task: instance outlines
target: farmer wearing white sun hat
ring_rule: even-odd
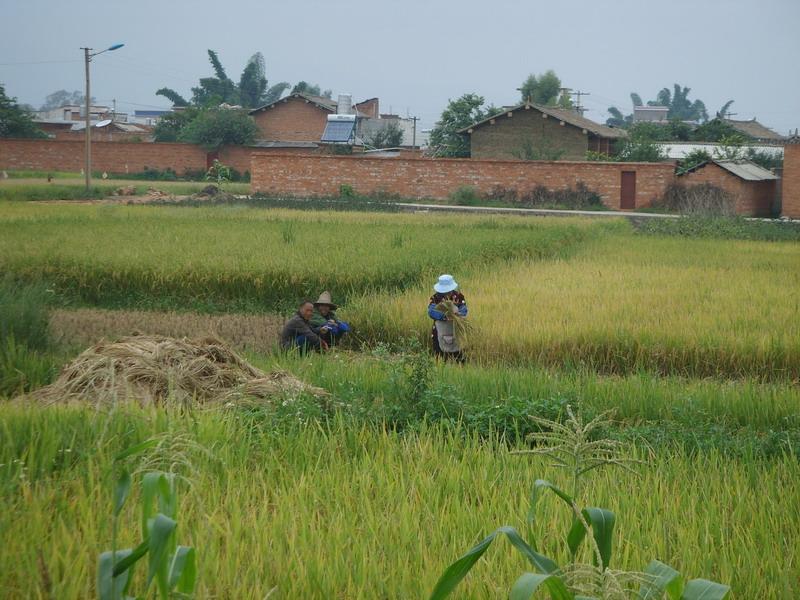
[[[429,299],[428,314],[434,322],[431,334],[434,352],[445,359],[451,359],[460,362],[464,361],[462,350],[456,338],[453,324],[444,311],[440,310],[442,303],[451,303],[460,317],[466,317],[468,312],[466,300],[463,294],[458,291],[458,284],[452,275],[443,273],[433,287],[435,294]]]

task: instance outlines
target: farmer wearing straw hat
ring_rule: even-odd
[[[457,290],[458,285],[451,274],[443,274],[438,279],[437,283],[433,286],[435,293],[430,299],[427,313],[434,322],[431,333],[432,343],[435,354],[442,357],[446,360],[450,359],[461,363],[465,360],[460,342],[457,338],[454,323],[455,319],[467,317],[468,309],[464,295]],[[442,309],[448,306],[452,308],[452,312]]]
[[[322,339],[326,341],[329,345],[333,345],[347,333],[351,330],[348,323],[338,320],[335,315],[338,306],[332,302],[331,294],[327,291],[323,291],[319,298],[314,304],[314,313],[310,321],[312,328],[317,328]]]

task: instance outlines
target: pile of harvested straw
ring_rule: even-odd
[[[240,357],[218,339],[211,337],[196,339],[179,339],[161,336],[142,335],[122,338],[113,342],[101,341],[81,354],[64,368],[55,382],[33,393],[29,397],[48,403],[79,401],[101,404],[121,400],[134,400],[143,404],[160,403],[168,399],[180,402],[193,401],[199,403],[264,400],[297,396],[302,393],[309,393],[319,397],[327,396],[325,390],[309,385],[282,371],[264,372],[256,368]]]

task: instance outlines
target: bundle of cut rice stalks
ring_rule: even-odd
[[[122,400],[132,400],[144,404],[161,403],[167,400],[205,404],[236,401],[269,401],[276,398],[295,397],[306,392],[320,398],[328,395],[325,390],[307,384],[280,369],[267,374],[253,366],[234,352],[221,340],[211,337],[196,339],[179,339],[160,336],[143,335],[122,338],[113,342],[101,341],[81,354],[64,368],[55,382],[32,393],[28,397],[48,404],[61,402],[78,401],[101,404]]]
[[[452,322],[453,326],[453,331],[460,348],[465,349],[468,344],[468,339],[474,333],[475,329],[473,323],[466,318],[460,315],[457,305],[451,300],[443,300],[434,308],[444,314],[448,321]]]

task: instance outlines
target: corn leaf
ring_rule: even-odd
[[[653,560],[645,569],[644,573],[648,576],[649,580],[641,586],[639,593],[640,600],[661,600],[665,593],[669,600],[680,600],[683,592],[683,580],[678,571],[666,564],[657,560]]]
[[[566,503],[570,507],[571,513],[575,504],[572,498],[562,490],[553,484],[545,480],[538,479],[534,482],[531,494],[531,501],[528,516],[528,520],[531,524],[535,519],[535,512],[542,490],[546,490],[548,489],[554,493]]]
[[[439,600],[448,596],[466,575],[485,552],[498,535],[505,534],[513,546],[529,560],[542,573],[552,573],[558,570],[557,564],[547,557],[536,552],[525,542],[513,527],[504,526],[499,528],[476,545],[460,558],[449,566],[438,581],[431,595],[429,600]],[[547,579],[546,585],[553,600],[572,600],[563,583],[559,578]]]
[[[158,490],[161,478],[163,477],[163,473],[159,472],[146,472],[142,478],[142,537],[146,538],[150,536],[148,521],[155,512],[154,504],[158,494]]]
[[[149,556],[149,568],[147,582],[147,586],[149,587],[160,568],[166,560],[166,553],[169,543],[170,538],[176,529],[177,523],[173,520],[160,513],[158,513],[153,521],[150,539]]]
[[[184,594],[192,594],[196,583],[197,572],[196,565],[196,553],[194,548],[183,546],[178,546],[175,553],[170,567],[169,578],[169,590],[176,589],[177,592]]]
[[[704,579],[694,579],[687,582],[683,591],[682,600],[723,600],[728,597],[731,587]]]
[[[592,507],[582,509],[581,514],[592,529],[592,534],[597,545],[603,565],[603,569],[608,568],[610,563],[613,543],[613,532],[615,524],[615,514],[607,509]],[[583,524],[579,519],[575,519],[567,539],[570,550],[574,557],[587,532]],[[598,567],[597,558],[593,555],[593,563]]]
[[[112,551],[107,551],[100,554],[98,562],[98,574],[97,585],[98,595],[100,600],[120,600],[125,592],[129,581],[130,573],[126,570],[121,576],[115,577],[113,573],[114,562],[125,558],[131,554],[132,549],[116,550],[116,557]]]
[[[115,564],[113,570],[113,576],[117,577],[129,570],[132,566],[134,564],[146,554],[149,548],[149,540],[145,539],[141,544],[131,551],[125,551],[129,553]]]
[[[510,593],[509,600],[529,600],[533,595],[543,584],[547,585],[549,581],[556,586],[560,585],[563,589],[562,596],[551,596],[554,598],[558,597],[565,598],[572,598],[571,594],[566,588],[563,582],[554,574],[546,574],[526,572],[516,581]]]

